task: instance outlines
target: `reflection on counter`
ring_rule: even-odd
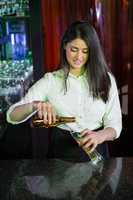
[[[118,158],[113,158],[115,159],[105,160],[103,164],[97,169],[89,162],[74,163],[57,159],[45,160],[26,160],[14,161],[14,166],[15,172],[12,167],[12,172],[10,176],[6,176],[6,173],[1,174],[6,171],[5,165],[13,161],[3,161],[0,165],[1,170],[0,172],[1,178],[0,182],[5,181],[4,187],[8,189],[8,199],[19,200],[29,199],[40,200],[69,200],[95,200],[108,200],[106,199],[128,200],[126,192],[131,192],[130,195],[133,195],[128,178],[126,181],[124,175],[126,168],[125,162],[130,164],[128,167],[128,173],[132,174],[131,165],[133,160]],[[1,189],[0,197],[4,197]],[[3,186],[0,183],[0,190]],[[15,169],[17,165],[17,170]],[[126,188],[128,190],[125,192]],[[123,182],[123,178],[125,182]],[[2,169],[1,164],[3,167]]]

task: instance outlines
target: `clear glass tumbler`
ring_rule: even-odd
[[[86,152],[90,159],[92,163],[92,164],[97,165],[101,160],[102,162],[103,158],[102,156],[96,149],[92,152],[89,151],[89,148],[84,148],[82,149]],[[81,134],[78,132],[70,132],[72,136],[77,142],[77,143],[81,143],[80,142],[82,138]]]

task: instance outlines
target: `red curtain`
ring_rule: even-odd
[[[59,59],[59,54],[60,42],[62,35],[66,28],[71,23],[76,20],[87,20],[91,21],[97,30],[108,62],[110,66],[114,72],[118,70],[118,65],[122,66],[126,62],[132,62],[133,45],[132,32],[133,34],[132,21],[132,11],[133,5],[132,1],[124,0],[115,1],[109,0],[105,1],[101,0],[72,0],[74,1],[68,0],[54,0],[52,1],[48,0],[42,1],[42,13],[43,23],[44,41],[45,51],[44,49],[45,65],[45,71],[50,71],[56,69]],[[117,61],[117,68],[115,65]]]
[[[92,1],[80,0],[72,0],[74,1],[68,0],[53,0],[55,1],[46,0],[44,1],[42,0],[42,10],[43,24],[44,40],[45,52],[44,50],[45,64],[45,71],[50,71],[56,69],[58,65],[59,61],[59,57],[60,41],[63,34],[63,33],[69,24],[76,20],[80,20],[87,19],[87,17],[91,3],[88,3]]]

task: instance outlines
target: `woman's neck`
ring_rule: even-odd
[[[70,69],[70,73],[77,77],[82,75],[83,74],[85,70],[83,66],[82,68],[78,69],[74,69],[72,68]]]

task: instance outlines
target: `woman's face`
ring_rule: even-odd
[[[77,69],[79,69],[83,67],[87,61],[88,60],[89,52],[88,46],[86,45],[85,41],[79,38],[75,39],[68,43],[67,44],[65,50],[66,48],[66,57],[68,62],[70,66],[70,68]]]

